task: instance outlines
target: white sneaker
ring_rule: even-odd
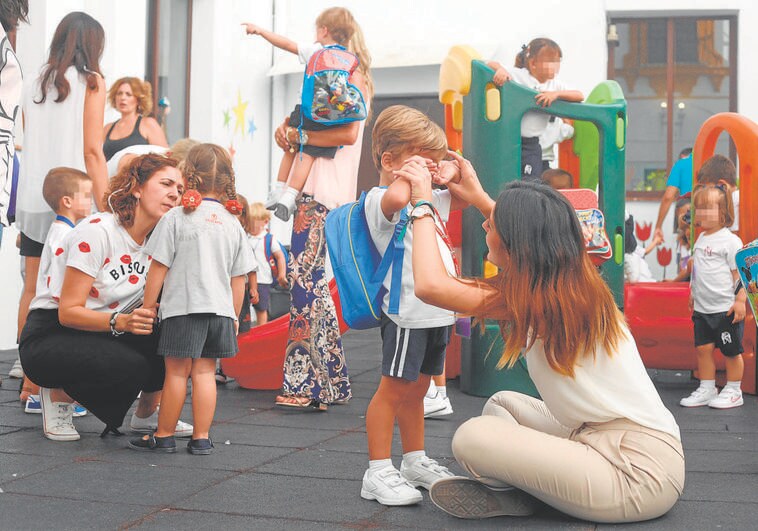
[[[438,391],[435,396],[431,398],[427,396],[424,399],[424,418],[437,418],[450,415],[454,412],[448,396],[443,398]]]
[[[430,457],[424,455],[413,460],[410,465],[406,465],[406,459],[401,462],[400,473],[409,483],[415,487],[422,487],[428,490],[437,480],[455,476],[449,470]]]
[[[707,405],[712,408],[725,409],[742,406],[744,402],[742,395],[742,391],[740,389],[724,387],[718,395],[718,396],[709,401]]]
[[[283,221],[288,221],[295,211],[296,209],[296,200],[299,193],[298,191],[292,188],[287,188],[281,196],[280,196],[276,205],[274,215]]]
[[[158,429],[158,409],[153,414],[146,418],[137,417],[136,412],[132,415],[130,422],[130,429],[134,432],[147,434],[151,434]],[[193,426],[181,420],[178,420],[175,430],[175,437],[184,438],[191,437],[193,430]]]
[[[8,374],[9,378],[20,379],[24,377],[23,369],[19,358],[16,358]]]
[[[361,490],[361,498],[369,500],[375,500],[383,505],[392,506],[402,506],[415,504],[421,502],[423,498],[422,494],[407,481],[395,467],[391,466],[385,468],[377,471],[373,471],[369,469],[364,473]]]
[[[272,186],[266,199],[264,203],[264,207],[268,210],[275,210],[275,209],[280,197],[286,188],[286,183],[284,183],[277,181]]]
[[[696,407],[708,405],[711,400],[715,399],[718,395],[716,388],[707,389],[703,387],[699,387],[687,397],[680,400],[680,405],[684,407]]]
[[[43,427],[43,431],[46,438],[55,441],[72,441],[79,440],[80,436],[73,424],[72,416],[73,412],[72,404],[63,402],[53,402],[50,397],[50,389],[44,388],[40,388],[40,400],[42,413]]]

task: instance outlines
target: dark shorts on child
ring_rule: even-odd
[[[20,234],[20,247],[19,251],[21,256],[28,257],[35,257],[40,258],[43,250],[44,244],[31,239],[22,232]]]
[[[233,357],[238,351],[233,319],[212,314],[202,313],[171,317],[161,321],[158,354],[165,357],[186,358],[222,358]]]
[[[304,131],[319,131],[328,129],[335,126],[322,124],[300,115],[301,104],[297,104],[288,121],[289,126],[295,128],[301,127]],[[324,147],[314,146],[306,144],[302,148],[302,152],[315,158],[326,158],[333,159],[339,147]],[[295,148],[299,150],[299,145]]]
[[[446,348],[450,337],[450,326],[417,329],[401,328],[383,313],[381,324],[382,349],[383,353],[382,366],[382,375],[401,378],[411,381],[416,381],[420,373],[428,375],[438,375],[443,374]]]
[[[724,356],[731,357],[739,355],[743,352],[742,342],[744,327],[744,320],[737,323],[732,323],[733,318],[733,314],[729,315],[725,312],[710,314],[706,314],[694,311],[692,318],[694,325],[694,329],[695,347],[713,343],[721,351]]]
[[[542,149],[539,143],[538,137],[521,137],[521,168],[522,180],[527,181],[537,181],[541,179],[543,169],[542,158]]]
[[[259,283],[258,286],[259,302],[253,305],[254,309],[257,311],[268,311],[270,307],[270,291],[273,284],[263,284]]]

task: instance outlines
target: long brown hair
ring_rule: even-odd
[[[545,184],[517,181],[508,184],[497,200],[493,214],[496,230],[507,256],[501,272],[494,278],[482,281],[492,290],[474,314],[499,319],[505,347],[497,367],[513,366],[524,347],[530,348],[537,339],[542,340],[549,366],[558,373],[573,377],[575,366],[587,355],[595,356],[600,346],[610,355],[624,335],[623,317],[616,306],[610,290],[589,258],[575,210],[562,195]]]
[[[88,14],[81,12],[72,12],[65,16],[58,25],[51,43],[49,57],[40,77],[41,99],[35,103],[42,103],[46,101],[48,91],[54,86],[57,92],[56,103],[60,103],[66,99],[70,91],[70,85],[65,76],[66,70],[71,66],[75,66],[78,73],[86,77],[87,87],[91,90],[97,89],[97,75],[102,76],[99,63],[104,49],[104,31],[100,23]]]
[[[123,227],[129,228],[134,225],[137,202],[134,192],[160,170],[167,167],[177,167],[177,160],[156,154],[147,154],[135,158],[116,175],[111,180],[105,195],[106,210],[115,214]]]

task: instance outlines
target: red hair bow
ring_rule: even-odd
[[[184,193],[181,203],[183,207],[192,209],[197,208],[200,204],[202,200],[202,195],[196,190],[189,190]]]
[[[227,210],[231,213],[235,215],[240,215],[243,210],[243,206],[238,200],[234,199],[235,200],[230,200],[226,201],[225,206]]]

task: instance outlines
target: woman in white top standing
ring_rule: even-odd
[[[425,302],[461,313],[500,320],[506,345],[499,366],[512,366],[524,351],[529,373],[543,400],[510,391],[499,392],[489,399],[481,416],[468,420],[457,431],[452,442],[455,458],[473,479],[459,477],[440,480],[431,487],[431,498],[442,510],[461,518],[532,514],[536,498],[571,516],[597,522],[629,522],[655,518],[667,512],[681,496],[684,482],[684,459],[677,422],[663,404],[642,363],[637,348],[610,291],[588,257],[574,209],[561,194],[540,183],[509,182],[495,203],[482,189],[469,162],[456,156],[461,170],[461,182],[447,184],[456,195],[476,206],[484,214],[488,259],[501,269],[494,279],[461,280],[449,276],[438,251],[433,219],[421,218],[413,222],[414,242],[412,257],[416,295]],[[425,168],[401,175],[412,182],[412,203],[431,198],[431,180]]]
[[[103,209],[102,199],[107,187],[107,170],[102,148],[103,127],[106,89],[100,70],[99,62],[104,48],[104,32],[102,26],[92,17],[82,12],[72,12],[65,16],[58,25],[51,43],[49,57],[33,87],[28,87],[24,92],[24,157],[20,169],[16,223],[21,233],[20,255],[24,258],[25,272],[24,287],[19,305],[18,330],[20,334],[26,321],[29,305],[34,295],[43,243],[55,215],[42,197],[42,183],[50,168],[62,166],[84,171],[91,177],[93,184],[93,197],[98,211]]]

